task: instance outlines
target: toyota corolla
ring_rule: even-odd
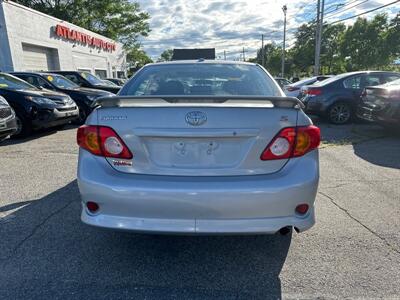
[[[78,182],[83,206],[81,218],[84,223],[99,227],[146,232],[196,234],[268,234],[288,232],[292,228],[299,232],[309,229],[315,222],[314,204],[319,180],[318,146],[320,141],[320,131],[302,111],[302,103],[296,98],[285,97],[282,91],[267,71],[257,64],[237,62],[197,60],[150,64],[141,69],[122,89],[117,97],[98,99],[98,107],[88,118],[85,125],[78,129],[77,140],[80,147],[78,173]]]

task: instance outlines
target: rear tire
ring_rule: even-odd
[[[23,138],[28,136],[31,135],[32,131],[33,131],[31,123],[18,113],[16,113],[17,131],[10,137],[13,138]]]
[[[353,117],[353,112],[352,108],[348,103],[342,102],[336,102],[328,109],[327,116],[330,123],[338,125],[339,125],[345,124],[351,121]]]

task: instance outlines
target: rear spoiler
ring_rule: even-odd
[[[178,106],[183,107],[250,107],[266,107],[292,108],[303,109],[304,105],[299,99],[292,97],[281,97],[259,96],[189,96],[191,95],[177,96],[173,95],[169,96],[161,96],[148,95],[144,96],[124,96],[102,97],[96,100],[93,106],[108,107],[174,107]]]

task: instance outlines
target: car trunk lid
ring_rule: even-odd
[[[98,124],[113,128],[122,139],[133,154],[132,162],[123,161],[113,158],[107,158],[112,167],[121,172],[139,174],[189,176],[222,176],[266,174],[277,172],[284,166],[288,159],[265,161],[260,160],[260,155],[274,137],[282,128],[296,126],[298,109],[294,109],[293,100],[285,98],[272,100],[248,99],[225,100],[215,99],[211,103],[208,98],[202,102],[193,103],[192,99],[182,99],[176,102],[170,98],[169,102],[162,99],[115,99],[101,102],[102,107],[98,109]]]

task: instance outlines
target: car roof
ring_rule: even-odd
[[[255,63],[239,61],[225,60],[214,60],[199,59],[195,60],[180,60],[168,61],[162,62],[150,63],[144,66],[163,65],[186,64],[228,64],[247,65],[256,65]]]
[[[395,73],[399,74],[398,72],[390,71],[384,71],[367,70],[363,71],[356,71],[344,73],[342,73],[335,76],[342,76],[344,77],[354,75],[374,73],[387,73],[391,74]]]

